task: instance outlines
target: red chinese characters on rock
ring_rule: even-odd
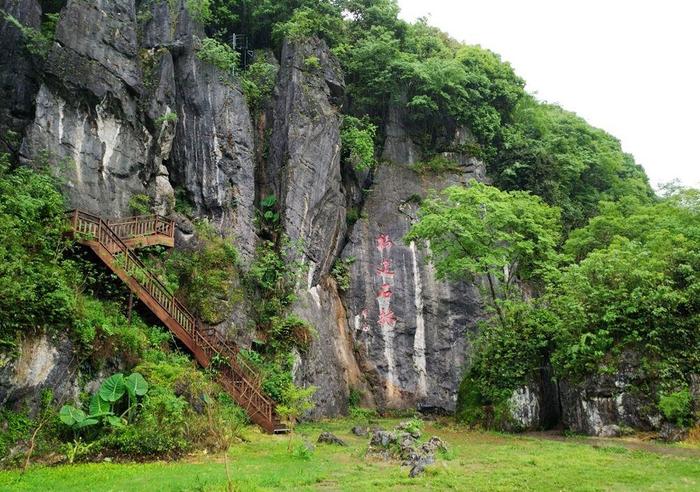
[[[392,288],[394,284],[395,273],[392,269],[391,264],[391,259],[388,258],[393,242],[388,234],[380,234],[377,238],[377,248],[382,258],[380,267],[375,270],[380,280],[380,289],[377,295],[377,301],[379,308],[379,312],[378,323],[380,327],[392,329],[396,326],[397,319],[390,307],[391,299],[393,295]]]
[[[379,318],[378,321],[381,326],[387,326],[393,328],[396,324],[396,318],[394,312],[389,309],[385,310],[380,310]]]
[[[369,332],[370,330],[370,326],[368,322],[368,311],[367,309],[363,309],[361,313],[361,328],[360,328],[362,332]]]
[[[395,272],[391,270],[391,259],[382,259],[382,266],[376,270],[377,274],[381,277],[382,284],[388,284],[392,286],[394,285],[394,280]]]
[[[389,305],[393,294],[390,288],[391,286],[388,284],[382,284],[381,288],[377,295],[377,301],[379,305],[380,311],[389,309]]]
[[[379,314],[377,322],[381,329],[393,329],[397,323],[397,319],[395,314],[391,309],[390,305],[393,294],[392,288],[394,287],[395,273],[392,268],[392,261],[389,257],[393,242],[388,234],[382,233],[376,239],[376,245],[381,257],[380,264],[376,269],[376,274],[378,279],[379,287],[376,298],[379,309]],[[359,317],[358,329],[363,332],[370,332],[369,315],[369,311],[365,307],[362,311]]]
[[[386,251],[387,256],[393,244],[388,234],[380,234],[377,239],[377,248],[383,256]]]

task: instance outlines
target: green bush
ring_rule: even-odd
[[[358,170],[366,170],[372,168],[375,164],[374,152],[375,154],[374,143],[376,135],[377,127],[366,118],[359,119],[351,116],[344,116],[341,131],[342,156],[345,161],[350,163],[352,167]]]
[[[690,424],[692,419],[692,397],[688,388],[668,394],[665,394],[660,397],[658,406],[665,418],[670,422],[674,423],[679,426],[686,426]]]
[[[254,112],[261,110],[264,104],[270,99],[276,80],[278,69],[277,65],[268,62],[263,53],[259,51],[256,55],[255,63],[250,64],[243,73],[241,81],[243,90],[249,105]]]
[[[433,174],[456,173],[460,172],[461,170],[458,163],[440,154],[439,154],[426,161],[422,161],[412,165],[413,169],[420,174]]]
[[[102,447],[134,456],[178,456],[195,449],[205,449],[219,451],[226,448],[223,435],[238,435],[247,418],[244,412],[203,371],[196,369],[189,357],[160,350],[151,350],[135,369],[143,374],[151,386],[141,405],[134,421],[127,426],[116,428],[101,440]]]
[[[196,55],[200,60],[211,64],[226,72],[233,72],[239,63],[240,54],[228,45],[213,38],[204,38],[201,42],[201,47],[197,50]]]
[[[175,200],[174,211],[184,215],[189,218],[193,218],[195,211],[196,207],[191,198],[188,191],[181,187],[176,187],[174,191],[175,191]]]
[[[0,155],[0,344],[12,346],[17,334],[24,331],[43,329],[60,331],[70,327],[76,311],[76,287],[82,283],[81,274],[75,262],[65,258],[64,253],[71,247],[72,241],[64,234],[68,227],[64,215],[65,203],[54,181],[48,174],[25,167],[10,169],[9,158],[5,153]]]
[[[205,25],[213,20],[212,4],[212,0],[185,0],[185,8],[195,21],[199,22],[201,24]]]
[[[313,56],[306,57],[304,61],[304,68],[309,71],[313,71],[318,70],[321,68],[319,57],[311,55]]]
[[[242,292],[239,286],[238,263],[238,253],[230,240],[220,236],[208,222],[200,221],[195,223],[199,245],[192,251],[173,251],[165,265],[178,286],[177,294],[189,308],[206,323],[215,324],[224,320],[232,311],[236,302],[242,298]]]
[[[175,122],[179,119],[177,113],[169,111],[158,117],[155,121],[156,126],[160,128],[164,123]]]
[[[0,459],[7,457],[11,448],[19,441],[25,441],[29,439],[36,424],[32,420],[29,416],[24,413],[12,411],[3,407],[0,411],[0,426],[3,430],[0,434]]]
[[[151,213],[151,207],[153,202],[151,197],[147,195],[143,194],[135,194],[130,197],[128,204],[131,211],[134,215],[147,215]]]
[[[299,41],[314,36],[325,38],[332,47],[339,43],[345,30],[345,26],[341,18],[333,13],[328,14],[319,8],[305,7],[294,9],[292,15],[286,22],[282,22],[275,25],[272,30],[272,37],[279,45],[285,38],[294,41]]]
[[[269,342],[275,350],[287,351],[295,347],[303,351],[307,350],[316,331],[310,323],[293,314],[282,317],[273,316]]]
[[[41,59],[45,59],[52,45],[58,20],[59,14],[55,13],[51,13],[45,14],[40,29],[36,29],[23,24],[17,19],[4,11],[0,11],[0,15],[4,17],[7,22],[15,27],[21,32],[24,46],[28,53]]]
[[[349,409],[349,416],[353,422],[358,422],[364,425],[368,425],[379,417],[376,410],[372,409],[364,408],[357,406],[351,406]]]
[[[351,286],[350,266],[357,260],[353,257],[349,257],[344,259],[340,258],[336,259],[331,270],[331,274],[335,280],[338,287],[341,291],[345,291]]]
[[[348,400],[348,405],[350,408],[354,408],[358,407],[361,401],[362,397],[362,392],[358,389],[354,387],[350,387],[349,391]]]

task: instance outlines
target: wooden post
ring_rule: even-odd
[[[131,326],[131,321],[133,302],[133,292],[130,290],[129,294],[128,309],[127,315],[128,325]]]

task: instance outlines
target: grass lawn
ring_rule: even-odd
[[[367,490],[532,490],[536,491],[559,490],[624,490],[628,491],[647,490],[700,490],[700,449],[661,445],[629,446],[623,441],[595,441],[578,437],[555,440],[538,437],[467,431],[458,427],[426,424],[424,438],[436,435],[445,440],[450,448],[447,457],[439,458],[420,478],[408,479],[408,469],[397,464],[364,457],[367,439],[354,436],[349,431],[353,424],[346,419],[300,426],[294,444],[300,444],[302,438],[314,443],[316,449],[310,457],[287,452],[287,437],[262,435],[251,427],[247,434],[249,442],[235,445],[230,451],[230,466],[235,490],[336,490],[357,492]],[[0,490],[168,491],[226,491],[226,474],[223,457],[200,455],[173,462],[120,464],[106,463],[51,467],[33,467],[22,478],[17,471],[0,471]],[[348,442],[347,448],[315,444],[315,439],[322,430],[329,430]],[[389,428],[398,421],[381,421],[380,425]]]

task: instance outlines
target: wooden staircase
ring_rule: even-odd
[[[79,243],[90,247],[99,257],[193,354],[200,365],[205,368],[215,363],[220,384],[248,414],[251,420],[270,433],[286,432],[287,428],[280,422],[275,410],[275,403],[261,391],[258,373],[237,357],[238,353],[236,346],[226,339],[215,329],[205,328],[138,258],[132,249],[144,246],[159,245],[170,247],[174,246],[174,222],[155,215],[132,217],[125,219],[108,221],[78,209],[67,212],[71,226],[71,232]]]

